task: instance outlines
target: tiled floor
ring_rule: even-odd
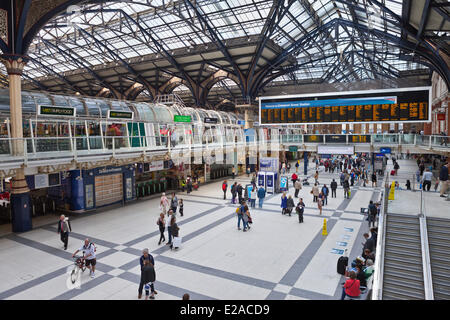
[[[306,204],[303,224],[299,224],[295,213],[291,217],[281,215],[280,195],[268,195],[263,208],[251,210],[254,222],[249,232],[238,231],[234,205],[223,199],[220,181],[203,186],[190,195],[178,193],[178,198],[184,198],[184,217],[177,217],[183,242],[181,249],[172,252],[165,244],[158,245],[159,233],[156,221],[159,214],[158,205],[159,199],[141,200],[127,206],[92,215],[72,219],[73,232],[70,237],[68,250],[64,251],[56,231],[56,222],[38,227],[28,233],[3,235],[0,240],[0,299],[136,299],[140,275],[139,258],[143,248],[149,248],[155,260],[157,299],[180,299],[184,293],[189,293],[192,299],[336,299],[340,296],[342,276],[336,273],[336,263],[340,253],[332,253],[332,249],[348,249],[352,259],[361,252],[362,233],[368,230],[367,222],[359,212],[361,207],[367,207],[369,199],[378,199],[379,188],[365,188],[354,186],[351,199],[344,199],[342,189],[338,189],[337,198],[330,198],[321,215],[312,199],[310,192],[312,186],[304,186],[300,193]],[[69,289],[66,284],[72,263],[71,254],[81,246],[85,237],[90,237],[97,246],[98,255],[96,277],[92,280],[86,271],[82,276],[80,289]],[[321,173],[319,181],[328,185],[334,177],[338,181],[338,174]],[[323,237],[321,230],[326,219],[328,235]],[[236,179],[248,184],[246,175]],[[289,194],[295,194],[291,184]]]

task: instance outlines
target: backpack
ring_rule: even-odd
[[[225,191],[227,186],[224,182],[222,185],[222,190]]]

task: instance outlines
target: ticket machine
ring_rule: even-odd
[[[258,187],[261,187],[266,188],[266,172],[260,171],[259,173],[258,171],[258,176],[257,183]]]

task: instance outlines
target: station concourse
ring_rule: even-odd
[[[156,300],[179,300],[187,292],[192,300],[449,300],[448,257],[441,254],[450,248],[450,186],[448,168],[450,164],[449,55],[450,6],[445,0],[417,1],[374,0],[204,1],[63,1],[11,0],[0,5],[0,247],[0,300],[145,300],[137,290],[142,283],[140,258],[145,248],[154,259]],[[88,272],[79,270],[72,253],[81,248],[84,255],[95,245]],[[179,228],[180,248],[168,247],[174,222]],[[166,222],[162,229],[167,241],[159,244],[160,232],[157,222],[162,212]],[[295,202],[288,215],[282,200],[284,194]],[[295,210],[300,198],[304,198],[303,223]],[[232,184],[243,186],[241,194],[233,203]],[[345,273],[340,273],[340,257],[348,257]],[[330,195],[333,180],[337,182],[336,198]],[[357,291],[346,290],[346,283],[357,283]],[[260,188],[265,195],[262,207],[258,207]],[[376,223],[369,226],[372,212]],[[247,211],[253,223],[247,225]]]

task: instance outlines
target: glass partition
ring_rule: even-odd
[[[158,122],[167,123],[173,123],[174,121],[172,114],[169,111],[165,105],[158,104],[154,104],[156,105],[153,105],[153,110],[155,113],[156,119],[154,119]]]
[[[139,115],[135,115],[136,119],[154,122],[156,121],[155,115],[152,109],[153,109],[151,104],[145,103],[134,103],[133,105],[137,111]]]
[[[97,100],[93,99],[85,98],[85,102],[88,110],[89,116],[101,118],[102,115],[101,110],[97,102]]]

